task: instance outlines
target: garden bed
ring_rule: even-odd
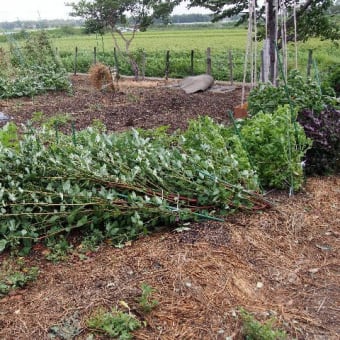
[[[189,119],[193,119],[201,115],[208,115],[218,122],[228,123],[228,110],[233,110],[234,106],[241,104],[241,88],[237,87],[231,92],[227,93],[209,92],[204,92],[188,95],[182,90],[172,85],[177,85],[177,80],[149,80],[136,82],[127,78],[120,81],[116,92],[108,90],[100,91],[92,87],[87,75],[77,75],[71,77],[72,83],[72,94],[68,95],[63,92],[52,92],[30,98],[0,100],[0,111],[11,117],[14,122],[21,124],[37,116],[35,112],[42,112],[45,121],[58,115],[61,127],[70,129],[72,120],[75,124],[75,128],[79,130],[99,121],[105,124],[109,131],[122,131],[132,127],[148,129],[164,125],[169,127],[169,131],[186,128]]]
[[[290,338],[318,338],[339,339],[339,291],[337,277],[339,266],[339,223],[340,177],[320,178],[308,178],[303,191],[289,198],[287,192],[273,191],[266,196],[275,204],[272,209],[254,213],[237,213],[226,218],[225,222],[212,221],[180,224],[169,230],[160,230],[156,233],[125,244],[123,248],[116,248],[107,242],[98,248],[82,249],[76,232],[71,235],[72,248],[59,251],[59,255],[65,255],[64,261],[53,263],[53,252],[43,244],[35,245],[30,255],[24,258],[13,257],[8,253],[0,253],[0,265],[19,269],[24,275],[31,268],[37,267],[40,273],[36,279],[0,298],[0,338],[11,339],[87,338],[90,332],[86,325],[88,317],[99,308],[110,309],[116,307],[121,311],[134,313],[146,325],[134,333],[137,339],[242,339],[243,322],[239,312],[241,307],[262,321],[275,318],[273,326],[285,330]],[[73,124],[79,130],[89,125],[104,123],[109,131],[122,131],[132,127],[151,128],[169,124],[169,130],[185,129],[189,119],[202,115],[208,115],[219,122],[228,123],[227,111],[240,103],[241,88],[227,94],[205,92],[188,96],[180,90],[166,87],[169,83],[157,81],[139,83],[122,81],[118,92],[99,92],[91,87],[86,76],[72,76],[74,96],[63,93],[50,93],[32,98],[4,100],[0,102],[0,109],[19,124],[35,117],[34,124],[48,121],[55,123],[54,117],[58,116],[59,129],[70,130]],[[154,289],[153,298],[159,303],[149,312],[142,311],[138,301],[145,283]]]

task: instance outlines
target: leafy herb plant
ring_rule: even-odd
[[[71,85],[66,71],[54,53],[51,45],[45,32],[43,31],[33,35],[28,35],[23,49],[19,49],[13,40],[10,48],[12,52],[12,56],[9,67],[10,71],[0,77],[0,98],[9,98],[27,96],[33,96],[46,91],[55,90],[71,90]]]
[[[287,338],[287,336],[285,332],[274,327],[276,320],[274,319],[267,320],[266,322],[262,323],[256,320],[252,314],[241,308],[240,312],[243,323],[243,334],[246,340],[264,340],[262,339],[270,340],[283,340]]]
[[[136,317],[129,313],[122,312],[115,309],[113,309],[110,313],[100,308],[87,319],[86,323],[89,329],[102,333],[108,336],[124,340],[132,339],[133,337],[132,332],[140,328],[142,324]]]
[[[279,108],[271,114],[261,112],[251,119],[247,120],[241,128],[241,133],[246,145],[247,150],[258,173],[259,178],[263,187],[269,187],[281,189],[286,189],[292,186],[294,190],[300,189],[303,184],[303,162],[305,153],[311,145],[311,140],[307,138],[302,127],[297,123],[293,123],[296,118],[296,112],[292,118],[290,109],[288,105]]]
[[[158,305],[159,303],[158,301],[152,298],[152,296],[155,291],[155,289],[147,284],[143,283],[141,286],[142,293],[139,299],[139,305],[144,312],[148,313]]]
[[[0,266],[0,298],[7,294],[11,291],[19,288],[23,288],[28,282],[35,281],[39,274],[39,267],[26,267],[24,262],[22,262],[19,257],[15,262],[11,260],[4,261]]]
[[[288,104],[292,105],[293,108],[298,110],[305,109],[309,109],[319,113],[327,106],[339,106],[339,103],[336,98],[334,90],[330,87],[325,86],[322,90],[317,82],[309,78],[306,81],[297,70],[293,70],[289,75],[287,81],[287,90],[283,83],[276,87],[269,83],[257,85],[250,93],[248,99],[248,108],[251,116],[255,115],[260,112],[272,113],[280,106]],[[287,98],[287,91],[289,96]]]

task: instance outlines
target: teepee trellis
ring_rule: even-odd
[[[247,77],[248,65],[250,62],[250,77],[251,87],[255,86],[257,82],[257,33],[256,4],[256,0],[250,0],[248,6],[248,29],[246,49],[244,64],[243,76],[242,95],[241,104],[244,105],[245,95],[245,86]]]

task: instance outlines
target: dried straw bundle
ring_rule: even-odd
[[[109,88],[113,90],[114,90],[112,75],[109,67],[101,63],[97,63],[93,65],[92,65],[90,69],[89,70],[89,75],[91,83],[96,89],[101,90],[105,88]]]

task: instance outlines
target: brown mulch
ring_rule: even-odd
[[[104,123],[109,131],[122,131],[132,127],[148,129],[164,125],[169,126],[169,132],[179,129],[185,129],[189,120],[203,115],[207,115],[222,123],[228,123],[228,110],[233,110],[234,106],[241,103],[241,87],[236,87],[229,94],[209,91],[188,95],[176,86],[178,82],[176,80],[142,81],[137,82],[129,79],[122,79],[116,91],[107,90],[99,91],[91,85],[88,75],[77,75],[71,77],[73,85],[72,94],[68,95],[63,92],[52,92],[31,98],[22,98],[6,100],[0,100],[0,110],[18,124],[24,124],[33,118],[35,112],[42,112],[45,120],[56,115],[69,116],[74,122],[76,130],[82,129],[99,120]],[[67,127],[70,129],[70,122]]]
[[[24,260],[27,266],[39,266],[40,272],[38,280],[0,300],[0,339],[86,339],[90,332],[86,327],[85,320],[100,307],[108,309],[115,307],[127,311],[120,301],[124,301],[139,319],[146,321],[146,326],[134,333],[136,339],[242,339],[242,323],[239,313],[240,306],[252,313],[259,321],[275,317],[276,325],[288,333],[288,338],[307,339],[338,339],[340,335],[339,241],[340,209],[340,177],[308,178],[304,191],[290,197],[284,192],[271,192],[267,197],[275,203],[273,209],[254,213],[239,213],[228,217],[225,222],[210,221],[185,225],[186,230],[164,230],[127,244],[122,250],[105,243],[95,252],[89,252],[84,260],[79,257],[77,245],[67,261],[55,264],[45,259],[46,249],[38,247]],[[112,130],[126,130],[127,120],[134,117],[134,126],[149,127],[169,124],[174,129],[185,127],[187,119],[204,112],[221,121],[226,121],[225,111],[239,102],[239,89],[232,94],[215,94],[208,92],[187,96],[179,90],[160,86],[124,88],[121,94],[99,93],[88,88],[86,79],[80,79],[75,88],[76,97],[68,97],[63,94],[49,94],[34,98],[32,104],[28,98],[5,101],[1,110],[12,115],[17,122],[24,121],[35,111],[41,110],[49,117],[55,112],[69,112],[80,119],[75,121],[78,128],[84,127],[94,118],[101,119]],[[142,282],[155,288],[154,298],[160,303],[148,314],[142,311],[137,301],[141,293]],[[2,254],[0,261],[11,261],[10,254]],[[126,99],[130,96],[136,96],[137,103]],[[153,98],[159,98],[158,104],[152,102]],[[104,99],[113,101],[114,105],[106,103]],[[92,107],[97,103],[102,109]],[[74,338],[75,330],[80,334]],[[125,102],[120,107],[119,100]],[[122,113],[117,109],[123,106]]]
[[[102,245],[98,252],[92,253],[83,261],[74,255],[68,261],[54,264],[45,260],[43,254],[37,251],[25,260],[27,264],[40,266],[40,275],[36,282],[30,283],[28,287],[0,300],[0,339],[48,339],[48,332],[52,326],[64,327],[68,320],[77,319],[82,333],[76,338],[85,339],[88,334],[84,321],[98,307],[110,308],[116,306],[124,311],[119,301],[125,301],[134,313],[147,322],[147,326],[135,333],[136,339],[224,339],[229,336],[233,339],[241,339],[241,323],[237,309],[242,307],[251,312],[261,321],[275,316],[278,326],[289,332],[289,338],[308,339],[339,339],[340,312],[339,265],[340,181],[338,177],[308,179],[305,191],[291,198],[282,193],[274,195],[275,208],[261,213],[251,214],[238,214],[228,217],[225,223],[211,222],[188,225],[189,230],[180,232],[172,231],[163,231],[128,244],[121,250],[108,245]],[[148,315],[139,310],[137,299],[141,295],[141,283],[146,283],[156,289],[154,296],[160,304]]]

